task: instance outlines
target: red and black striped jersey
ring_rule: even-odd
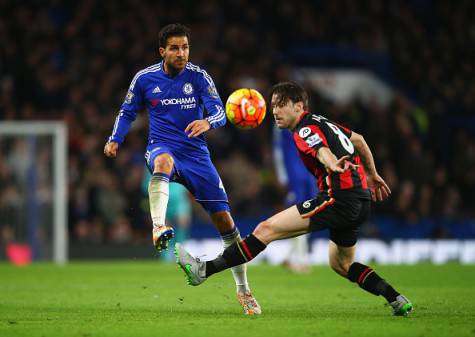
[[[307,169],[316,177],[320,191],[327,194],[332,197],[345,196],[351,196],[370,199],[370,193],[368,187],[365,173],[361,163],[360,157],[356,151],[350,139],[352,131],[320,115],[304,112],[301,117],[293,133],[293,138],[301,158]],[[326,168],[317,158],[317,151],[324,146],[328,147],[338,159],[348,154],[352,163],[358,165],[358,169],[345,171],[344,173],[336,173],[328,174]]]

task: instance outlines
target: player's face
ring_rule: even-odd
[[[185,36],[173,36],[168,38],[167,43],[165,48],[160,48],[159,51],[164,61],[166,71],[178,72],[184,69],[188,61],[189,55],[189,47],[188,38]]]
[[[278,127],[282,129],[287,128],[291,129],[295,127],[296,122],[302,111],[301,111],[299,103],[295,103],[290,100],[284,101],[280,100],[278,96],[274,94],[271,100],[271,107],[274,118]]]

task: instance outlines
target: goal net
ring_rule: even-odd
[[[39,261],[52,260],[58,264],[64,264],[68,258],[67,209],[67,171],[66,167],[67,153],[67,128],[63,122],[0,122],[0,245],[1,251],[0,256],[7,257],[12,261],[19,255],[28,255],[27,260]]]

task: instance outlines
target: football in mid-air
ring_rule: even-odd
[[[266,102],[262,95],[256,89],[242,88],[233,92],[228,98],[226,104],[226,116],[230,122],[239,128],[246,129],[256,128],[264,119],[266,112]]]

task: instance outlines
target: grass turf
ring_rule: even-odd
[[[408,317],[392,317],[390,308],[384,306],[384,298],[371,295],[332,272],[329,267],[314,267],[310,275],[294,275],[279,267],[263,265],[249,267],[249,276],[252,288],[263,309],[263,315],[256,317],[244,317],[234,295],[234,283],[229,271],[216,275],[199,287],[191,287],[185,284],[183,273],[176,265],[153,262],[130,261],[126,262],[95,262],[73,263],[61,268],[50,264],[37,264],[22,268],[0,263],[0,336],[167,336],[300,336],[440,336],[475,336],[475,266],[450,265],[377,266],[376,270],[413,301],[416,310]]]

